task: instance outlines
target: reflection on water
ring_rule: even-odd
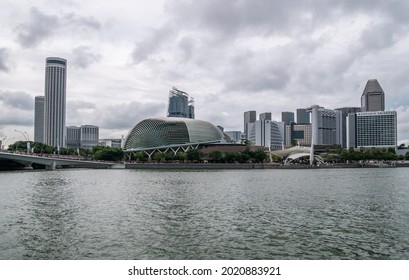
[[[10,172],[0,173],[1,184],[0,189],[0,259],[407,259],[409,255],[409,188],[406,183],[409,178],[407,169],[389,169],[299,170],[198,171],[72,170],[30,172]]]
[[[69,181],[65,178],[63,172],[56,172],[49,174],[43,172],[38,174],[39,176],[35,182],[32,182],[32,191],[29,197],[24,202],[25,212],[26,210],[25,221],[21,228],[20,235],[21,243],[24,247],[24,258],[45,259],[58,259],[67,257],[64,253],[76,247],[79,241],[75,235],[76,221],[76,213],[80,210],[73,197],[72,188]]]

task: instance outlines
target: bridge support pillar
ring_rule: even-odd
[[[55,170],[56,168],[56,162],[54,161],[52,161],[51,164],[46,166],[46,169],[49,170]]]

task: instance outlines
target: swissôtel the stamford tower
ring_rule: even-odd
[[[66,108],[66,79],[67,75],[66,70],[67,62],[65,59],[54,57],[50,57],[46,59],[45,80],[45,89],[44,112],[44,142],[49,145],[56,147],[65,147]]]

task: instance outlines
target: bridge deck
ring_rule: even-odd
[[[21,163],[25,165],[30,165],[34,163],[37,164],[46,166],[48,168],[53,169],[57,166],[68,166],[96,168],[110,168],[117,163],[104,162],[88,161],[76,159],[59,157],[55,156],[46,156],[48,157],[43,156],[28,154],[24,154],[4,152],[0,152],[0,159],[6,159],[15,161]]]

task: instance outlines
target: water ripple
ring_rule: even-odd
[[[5,172],[1,174],[0,219],[0,259],[405,259],[409,258],[409,201],[408,172],[404,169],[349,169],[345,170],[269,170],[188,172],[184,171],[90,170],[64,170],[49,172]]]

